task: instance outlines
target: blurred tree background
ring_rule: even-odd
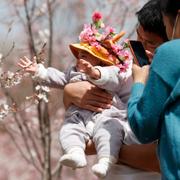
[[[1,85],[0,94],[0,141],[1,145],[0,152],[0,180],[30,180],[34,179],[51,180],[59,179],[66,180],[76,179],[83,180],[91,180],[95,179],[90,170],[91,166],[95,160],[95,156],[89,156],[88,159],[89,164],[87,168],[75,171],[60,166],[58,160],[61,155],[61,151],[58,139],[58,134],[64,114],[64,109],[62,99],[62,90],[54,89],[49,90],[35,83],[28,74],[24,74],[17,66],[20,57],[26,56],[30,58],[37,56],[39,62],[43,61],[46,67],[51,66],[55,67],[62,71],[75,61],[75,60],[69,49],[69,44],[73,42],[78,42],[78,36],[84,24],[91,22],[91,16],[94,11],[100,11],[103,15],[104,23],[113,27],[118,31],[125,30],[126,34],[124,38],[136,39],[135,29],[137,22],[135,13],[147,1],[143,0],[62,0],[1,0],[0,3],[0,67],[0,81]]]

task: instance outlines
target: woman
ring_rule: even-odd
[[[170,179],[168,180],[180,179],[180,133],[179,129],[180,125],[180,38],[180,0],[160,0],[164,24],[165,24],[168,38],[170,41],[158,48],[154,57],[151,67],[145,66],[141,68],[136,65],[133,66],[133,72],[134,84],[132,88],[132,91],[128,106],[128,117],[130,125],[135,134],[142,143],[148,143],[159,139],[158,152],[163,179]]]

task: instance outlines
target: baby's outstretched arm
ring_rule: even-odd
[[[82,72],[83,72],[89,76],[90,78],[95,79],[96,79],[96,80],[101,78],[101,74],[99,70],[92,65],[90,64],[91,63],[83,59],[79,59],[78,61],[77,59],[77,68]]]
[[[19,60],[18,65],[19,66],[25,70],[27,72],[32,73],[30,74],[35,74],[35,72],[36,72],[38,68],[37,63],[35,57],[33,61],[32,62],[29,58],[25,57],[24,58],[20,58],[20,62]]]

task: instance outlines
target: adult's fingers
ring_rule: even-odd
[[[83,99],[87,101],[86,103],[92,103],[90,104],[95,103],[108,104],[112,104],[112,97],[106,98],[108,97],[101,96],[94,94],[89,94],[89,96],[88,94],[86,98]]]
[[[98,112],[102,112],[104,109],[100,107],[95,107],[97,106],[86,104],[88,105],[84,105],[83,108],[89,110],[89,111]]]
[[[146,49],[146,53],[149,59],[150,64],[151,63],[154,55],[153,53],[147,50]]]
[[[94,143],[93,144],[92,140],[90,140],[86,143],[86,147],[85,152],[87,155],[91,155],[96,154],[96,151]]]
[[[112,95],[106,91],[99,88],[95,86],[93,87],[89,90],[93,96],[94,95],[96,97],[97,97],[109,100],[110,99],[112,99]]]

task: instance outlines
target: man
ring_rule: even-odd
[[[160,3],[156,0],[151,0],[145,4],[136,14],[138,19],[138,26],[136,30],[137,34],[137,40],[141,41],[144,47],[147,51],[146,51],[149,55],[149,53],[153,54],[156,48],[164,42],[167,41],[167,37],[164,24],[162,19],[162,15],[160,9]]]
[[[138,18],[139,24],[137,28],[137,39],[141,41],[145,49],[148,50],[148,55],[152,55],[157,47],[165,41],[168,40],[167,39],[160,10],[159,1],[155,0],[151,0],[143,6],[141,10],[136,13]],[[91,84],[88,82],[84,82],[82,83],[75,83],[67,85],[64,90],[64,102],[66,109],[71,103],[81,107],[82,107],[92,111],[98,112],[102,110],[111,106],[111,96],[107,93]],[[158,162],[156,158],[155,148],[155,144],[150,144],[146,145],[142,145],[124,146],[120,153],[120,161],[130,166],[145,170],[158,171]],[[126,171],[126,170],[121,169],[121,166],[118,166],[118,175],[114,176],[111,173],[106,179],[113,179],[133,178],[133,180],[138,179],[160,179],[160,176],[156,174],[147,173],[144,171],[138,172],[138,173],[131,170]],[[94,153],[94,148],[93,150],[91,142],[89,147],[88,145],[88,153]]]

